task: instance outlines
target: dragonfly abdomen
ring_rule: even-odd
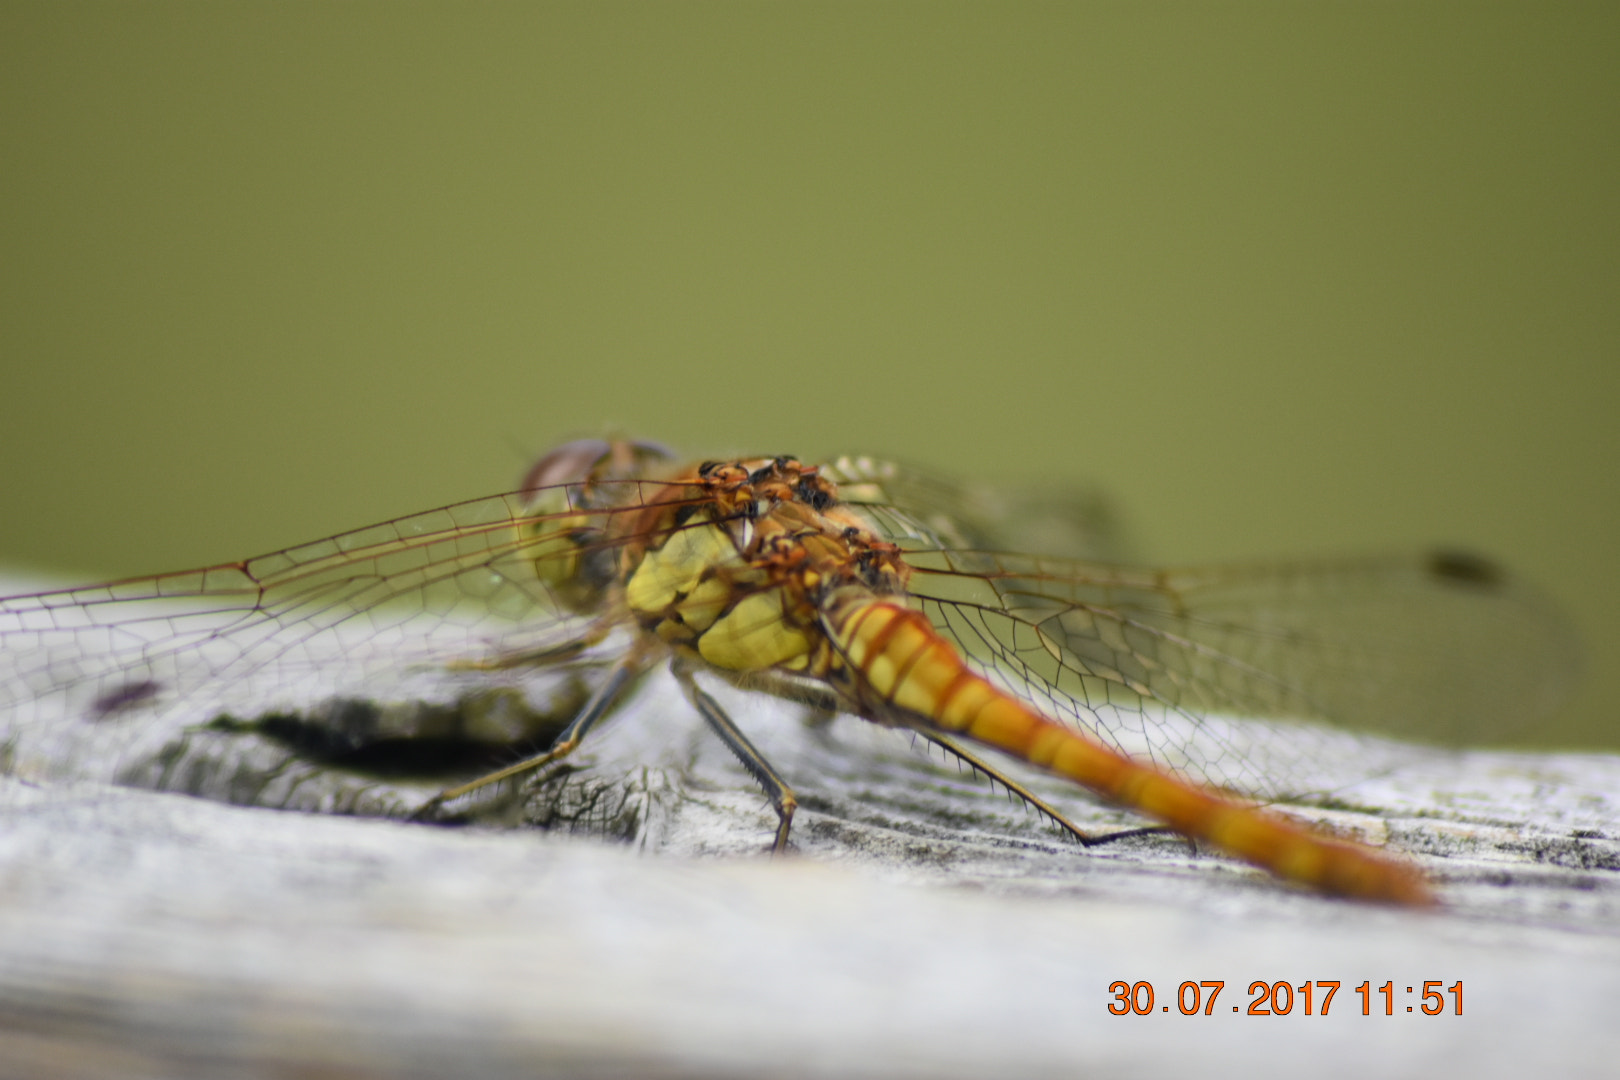
[[[1157,819],[1181,833],[1209,843],[1287,879],[1341,895],[1418,904],[1433,902],[1418,872],[1357,845],[1330,840],[1268,814],[1197,787],[1165,771],[1132,760],[1040,714],[974,672],[922,614],[892,601],[862,598],[835,607],[825,622],[834,644],[860,679],[860,697],[876,697],[911,720],[990,746],[1079,783],[1104,798]]]

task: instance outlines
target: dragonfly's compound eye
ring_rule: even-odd
[[[636,478],[649,468],[674,459],[671,451],[657,442],[636,440],[588,438],[570,441],[545,454],[530,468],[521,485],[523,493],[530,497],[549,487],[593,481]]]
[[[600,439],[581,439],[565,443],[541,457],[530,469],[523,479],[521,489],[525,495],[533,495],[542,489],[557,485],[581,482],[589,478],[598,464],[612,452],[612,446],[608,441]]]
[[[524,478],[525,517],[518,522],[518,538],[538,578],[564,606],[581,611],[594,605],[614,572],[614,552],[604,542],[602,510],[628,489],[614,481],[634,479],[650,460],[666,453],[659,445],[621,440],[582,439],[566,443],[542,457]]]
[[[664,444],[649,440],[631,440],[628,444],[631,448],[637,460],[645,463],[662,462],[673,462],[676,456],[673,450]]]

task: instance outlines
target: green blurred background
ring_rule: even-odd
[[[963,474],[1094,480],[1113,493],[1144,556],[1173,561],[1458,543],[1489,551],[1543,584],[1572,612],[1589,646],[1587,691],[1566,716],[1533,736],[1540,745],[1620,747],[1620,438],[1620,22],[1615,5],[1026,4],[4,4],[0,16],[0,562],[74,577],[135,574],[234,558],[511,485],[531,456],[563,438],[616,426],[693,452],[887,453]]]

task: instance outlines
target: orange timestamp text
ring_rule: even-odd
[[[1249,983],[1246,1011],[1241,1002],[1230,1005],[1230,1012],[1253,1016],[1283,1016],[1298,1011],[1304,1015],[1327,1016],[1343,984],[1340,980],[1310,980],[1300,983],[1257,980]],[[1446,1014],[1463,1015],[1463,984],[1461,980],[1445,986],[1444,980],[1428,980],[1404,986],[1404,994],[1411,1003],[1404,1006],[1404,1012],[1435,1016]],[[1117,1016],[1171,1013],[1171,1004],[1156,1004],[1157,996],[1152,982],[1118,980],[1109,984],[1108,1012]],[[1182,1016],[1217,1015],[1217,1001],[1226,984],[1224,980],[1181,981],[1175,996],[1174,1007]],[[1367,979],[1351,989],[1350,994],[1359,998],[1359,1015],[1396,1016],[1401,992],[1392,979],[1376,987]]]

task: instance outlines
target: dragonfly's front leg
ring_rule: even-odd
[[[761,787],[771,802],[779,819],[779,824],[772,847],[773,854],[785,851],[797,800],[795,794],[727,715],[716,701],[697,686],[690,670],[678,662],[671,668],[688,699],[720,739],[733,753]]]
[[[411,820],[424,820],[444,804],[487,786],[537,769],[568,756],[578,747],[592,727],[608,711],[623,692],[647,667],[647,659],[642,650],[634,649],[617,663],[607,679],[592,695],[574,718],[558,735],[548,750],[463,784],[445,789],[418,808],[411,816]]]
[[[559,644],[503,653],[488,659],[454,661],[447,665],[450,670],[463,671],[497,671],[523,667],[547,667],[573,660],[608,637],[616,624],[613,620],[601,619],[594,622],[578,637]]]

